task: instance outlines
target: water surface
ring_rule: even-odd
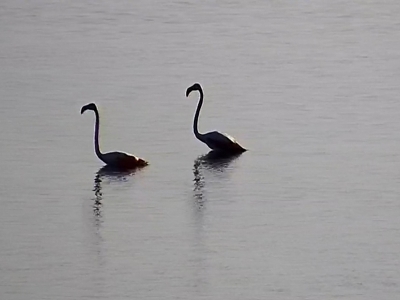
[[[400,66],[398,18],[400,7],[397,1],[336,1],[332,3],[317,1],[274,1],[267,3],[260,1],[174,1],[167,3],[155,1],[87,1],[83,2],[6,0],[0,4],[0,70],[1,127],[0,294],[3,299],[324,299],[397,299],[400,289],[399,197],[400,163],[398,82]],[[195,93],[185,98],[185,88],[198,81],[204,88],[205,102],[200,120],[200,132],[219,130],[230,134],[251,150],[238,157],[215,163],[203,158],[209,149],[193,137],[191,124],[198,97]],[[79,115],[80,107],[90,102],[97,102],[101,116],[101,143],[103,151],[123,150],[150,160],[151,166],[133,173],[110,174],[101,170],[102,164],[93,154],[93,114]]]

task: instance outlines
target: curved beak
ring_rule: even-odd
[[[81,109],[81,114],[82,114],[86,111],[87,107],[88,106],[83,106]]]
[[[190,87],[186,90],[186,97],[190,96],[188,95],[194,90],[191,88],[194,88],[192,86]]]

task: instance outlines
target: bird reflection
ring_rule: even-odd
[[[100,176],[98,172],[97,172],[95,177],[94,180],[94,188],[93,190],[95,194],[94,202],[93,207],[94,214],[96,218],[96,221],[100,221],[100,220],[102,216],[101,208],[102,206],[102,193],[101,189],[102,189],[101,183],[102,181]]]
[[[102,182],[106,179],[110,181],[127,181],[129,176],[132,176],[138,169],[126,170],[122,171],[118,169],[108,166],[104,166],[97,171],[94,180],[94,188],[93,190],[95,195],[93,207],[93,211],[97,222],[101,223],[102,213],[102,208],[103,204],[102,201],[103,197],[102,186]]]
[[[204,186],[204,175],[203,177],[201,170],[200,172],[201,165],[201,161],[199,158],[195,160],[193,169],[194,179],[194,197],[196,201],[198,208],[202,208],[204,203],[204,190],[203,192]]]
[[[224,172],[229,165],[236,159],[241,155],[241,153],[235,154],[229,154],[222,152],[213,150],[205,155],[198,157],[194,162],[193,170],[194,178],[194,196],[196,204],[199,209],[204,209],[205,199],[204,193],[205,183],[204,170],[207,170],[213,173],[220,173]]]

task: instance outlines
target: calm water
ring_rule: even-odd
[[[394,1],[204,1],[37,1],[5,0],[0,3],[0,133],[2,158],[0,162],[0,299],[375,299],[398,299],[400,292],[400,60],[399,1]],[[209,149],[193,137],[192,120],[199,95],[185,96],[185,88],[200,81],[205,91],[205,103],[200,120],[200,131],[219,130],[231,134],[250,150],[239,157],[215,165],[199,159]],[[101,144],[104,151],[123,150],[148,159],[152,165],[133,174],[109,175],[98,171],[103,166],[93,153],[93,113],[79,114],[81,106],[95,101],[101,109]]]

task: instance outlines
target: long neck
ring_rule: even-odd
[[[95,152],[98,157],[98,158],[102,160],[102,157],[103,155],[100,150],[99,141],[99,114],[97,110],[98,109],[94,110],[95,116],[95,125],[94,142]]]
[[[199,133],[198,128],[198,121],[200,112],[203,102],[203,92],[200,88],[199,93],[200,93],[200,97],[197,108],[195,113],[193,125],[193,130],[196,137],[197,138],[201,140],[202,138],[202,134]]]

